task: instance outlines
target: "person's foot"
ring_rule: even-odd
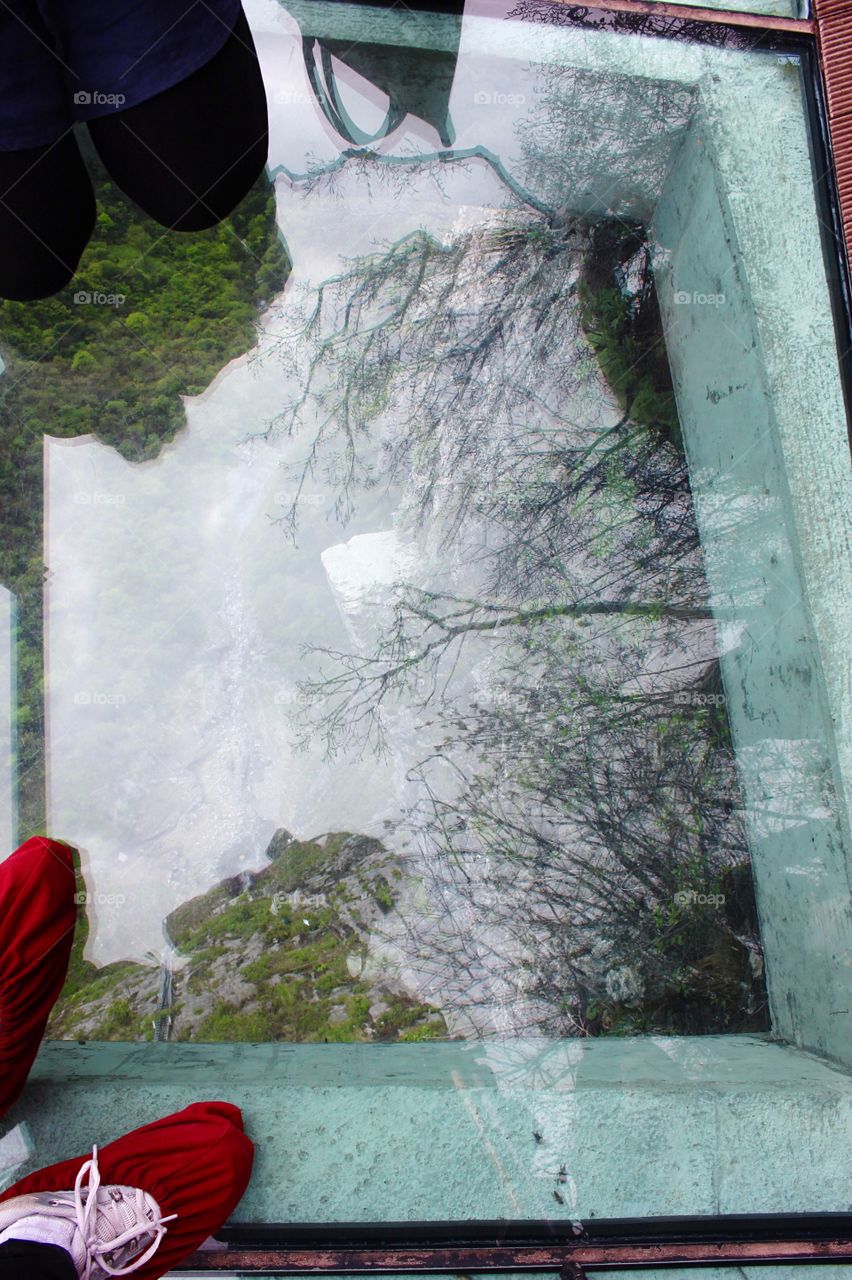
[[[176,1218],[176,1213],[164,1218],[158,1204],[150,1194],[137,1187],[101,1186],[96,1145],[91,1158],[80,1167],[73,1190],[24,1194],[0,1204],[0,1245],[10,1240],[60,1246],[70,1255],[80,1280],[100,1280],[104,1277],[126,1275],[139,1270],[156,1252],[166,1231],[165,1223]]]
[[[63,986],[68,969],[77,918],[76,882],[72,847],[44,837],[32,837],[0,863],[0,1118],[9,1109],[22,1091],[43,1036],[50,1012]]]
[[[96,1167],[100,1182],[107,1185],[97,1197],[96,1175],[92,1170],[92,1155],[74,1158],[33,1172],[0,1194],[0,1241],[23,1232],[22,1221],[37,1220],[66,1233],[78,1253],[53,1236],[47,1242],[69,1249],[82,1280],[101,1280],[102,1276],[133,1273],[135,1280],[154,1280],[172,1270],[226,1222],[246,1190],[253,1162],[253,1145],[244,1132],[239,1108],[221,1100],[196,1103],[177,1113],[133,1131],[96,1150]],[[79,1212],[85,1212],[94,1187],[96,1195],[85,1229],[80,1227],[75,1191],[88,1176],[90,1189]],[[80,1269],[80,1244],[91,1250],[97,1241],[91,1270]],[[117,1250],[117,1257],[130,1259],[120,1264],[112,1260]],[[107,1206],[104,1194],[114,1202]]]

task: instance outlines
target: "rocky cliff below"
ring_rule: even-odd
[[[412,997],[388,960],[377,956],[372,942],[393,919],[403,873],[393,856],[378,839],[345,832],[330,833],[301,842],[280,829],[267,850],[268,865],[258,871],[233,877],[179,907],[165,921],[166,936],[180,959],[173,972],[127,961],[98,969],[82,958],[89,925],[82,913],[68,980],[47,1029],[49,1037],[104,1040],[261,1041],[327,1042],[385,1040],[420,1041],[447,1036],[446,1024],[438,1011]]]

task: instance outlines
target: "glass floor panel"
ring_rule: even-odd
[[[272,137],[268,173],[232,218],[211,233],[169,238],[110,185],[89,151],[102,214],[73,286],[43,304],[2,303],[3,592],[5,848],[43,829],[80,849],[80,924],[71,973],[48,1030],[54,1040],[364,1042],[769,1032],[837,1055],[837,956],[848,943],[848,820],[843,791],[843,608],[849,564],[832,560],[848,452],[805,71],[796,51],[595,30],[547,3],[469,5],[464,15],[258,0],[246,6],[267,82]],[[816,447],[822,504],[803,484]]]
[[[253,1177],[233,1224],[431,1222],[843,1211],[848,1208],[849,1027],[850,527],[849,447],[839,351],[847,346],[811,50],[792,38],[644,19],[534,1],[481,0],[435,13],[316,0],[246,3],[266,83],[272,129],[268,171],[229,220],[210,232],[168,236],[111,185],[81,132],[99,203],[99,224],[71,287],[45,303],[0,303],[3,534],[0,540],[0,858],[35,831],[63,838],[79,849],[79,916],[72,966],[29,1083],[0,1137],[0,1184],[206,1097],[239,1104],[257,1150]]]

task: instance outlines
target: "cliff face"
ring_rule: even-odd
[[[446,1026],[438,1011],[411,998],[387,962],[378,962],[369,941],[393,915],[401,869],[379,840],[350,833],[332,833],[302,842],[279,830],[267,850],[270,863],[259,872],[233,877],[179,907],[165,922],[169,940],[186,963],[166,979],[158,969],[123,961],[100,970],[82,960],[86,929],[80,929],[68,983],[54,1011],[47,1034],[53,1037],[127,1040],[160,1038],[203,1041],[313,1041],[424,1040],[447,1036]]]

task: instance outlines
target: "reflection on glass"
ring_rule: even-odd
[[[461,29],[462,0],[446,0],[441,17],[410,13],[406,22],[392,21],[391,42],[379,43],[360,38],[335,38],[329,29],[328,9],[305,0],[296,0],[288,9],[301,28],[305,67],[313,95],[333,129],[348,142],[360,146],[371,144],[395,131],[408,116],[412,125],[415,117],[433,127],[444,147],[451,147],[456,135],[448,113]],[[440,36],[440,47],[424,47],[427,30],[430,37]],[[276,92],[283,101],[291,90],[285,86]]]
[[[80,846],[86,911],[71,977],[51,1027],[57,1037],[325,1041],[746,1031],[770,1026],[750,857],[754,848],[836,820],[829,732],[818,703],[780,706],[757,728],[748,708],[776,702],[772,671],[792,655],[819,680],[743,268],[704,188],[724,164],[704,142],[710,80],[720,112],[743,65],[779,120],[802,111],[798,73],[769,56],[667,46],[638,68],[646,46],[625,36],[589,52],[582,37],[553,27],[533,58],[489,51],[489,19],[463,28],[447,123],[390,92],[382,149],[343,147],[305,81],[300,27],[289,18],[266,49],[273,128],[270,170],[291,267],[273,233],[269,187],[260,183],[252,209],[186,250],[178,286],[167,290],[146,223],[114,197],[85,279],[126,279],[126,301],[82,323],[23,390],[32,433],[19,445],[32,495],[45,476],[46,795],[50,829]],[[28,514],[5,579],[34,620],[41,598],[35,518]],[[6,303],[2,319],[9,360],[34,363],[49,319]],[[37,823],[40,734],[24,718],[28,815]],[[349,66],[368,79],[380,59],[345,30]],[[432,18],[426,33],[446,55],[460,25],[453,14]],[[334,52],[333,16],[321,5],[311,35]],[[445,150],[425,146],[406,112],[431,120]],[[257,343],[248,355],[250,312],[263,306]],[[24,663],[40,654],[34,622]]]

